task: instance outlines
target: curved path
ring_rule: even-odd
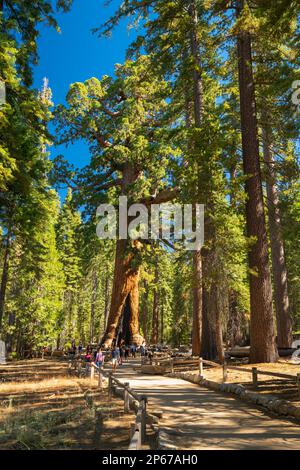
[[[144,375],[133,369],[139,366],[139,361],[131,361],[118,368],[116,375],[122,381],[129,382],[132,389],[148,396],[150,412],[152,407],[163,412],[163,417],[159,422],[165,439],[169,444],[169,448],[180,450],[192,449],[196,450],[255,450],[300,450],[300,426],[290,421],[268,415],[255,406],[241,401],[233,397],[213,391],[180,379],[161,376]]]

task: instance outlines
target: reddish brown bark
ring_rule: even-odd
[[[195,0],[190,0],[189,5],[189,11],[191,19],[190,42],[191,53],[194,61],[193,74],[193,84],[194,88],[193,92],[194,110],[194,120],[196,128],[201,128],[203,119],[204,107],[203,90],[203,86],[201,68],[201,61],[199,53],[199,41],[197,32],[198,26],[198,18]],[[202,296],[203,292],[202,283],[202,262],[201,251],[199,248],[193,255],[193,275],[194,279],[193,296],[193,319],[192,342],[192,350],[194,355],[199,355],[201,350],[202,313]],[[200,195],[200,189],[198,184],[195,193],[199,203]]]
[[[158,296],[158,291],[159,275],[158,270],[156,265],[155,274],[155,285],[153,295],[153,306],[152,327],[151,344],[157,344],[158,342],[159,330],[159,317]]]
[[[144,297],[142,315],[142,331],[146,342],[148,341],[148,287],[147,282],[148,281],[144,280],[144,288],[145,292]]]
[[[223,342],[222,327],[220,305],[220,300],[219,296],[220,294],[219,289],[216,283],[213,283],[210,289],[209,296],[209,321],[211,324],[211,328],[214,339],[216,350],[216,358],[220,363],[224,363],[224,353]]]
[[[98,283],[98,279],[96,273],[93,273],[92,288],[91,304],[90,319],[90,341],[91,345],[94,341],[95,325],[96,302],[97,296]]]
[[[274,169],[269,131],[265,127],[263,134],[264,159],[266,166],[266,173],[267,201],[269,225],[272,265],[274,288],[274,295],[277,325],[277,344],[279,348],[290,348],[293,342],[292,329],[292,322],[289,310],[289,298],[288,291],[287,272],[285,260],[285,252],[282,234],[281,217],[279,205],[279,198],[276,183],[276,177]]]
[[[207,289],[203,289],[202,302],[202,325],[201,348],[201,356],[205,359],[210,360],[214,360],[217,356],[217,352],[216,339],[212,327],[209,316],[209,295]]]
[[[139,308],[138,290],[139,276],[139,268],[133,266],[134,255],[131,250],[127,254],[127,249],[130,243],[126,240],[117,240],[116,248],[115,265],[111,304],[106,331],[102,343],[104,347],[110,347],[113,342],[116,338],[117,332],[125,306],[126,299],[129,295],[130,315],[130,320],[129,324],[131,341],[139,344],[142,340],[142,338],[139,334],[139,320],[138,316]]]
[[[202,320],[202,263],[201,250],[196,250],[193,255],[194,280],[193,297],[193,320],[192,343],[192,351],[193,355],[200,355],[201,349]]]
[[[5,302],[6,292],[8,280],[9,266],[10,252],[11,242],[10,233],[8,233],[6,239],[6,241],[4,251],[4,256],[2,274],[1,278],[0,293],[0,332],[1,330],[4,313],[5,307]]]
[[[104,330],[106,330],[108,318],[109,310],[109,291],[110,285],[109,281],[109,277],[108,273],[105,277],[105,292],[104,311],[103,319],[104,323]]]
[[[259,149],[254,81],[253,76],[251,42],[250,34],[246,31],[240,31],[238,35],[238,61],[241,119],[244,174],[248,176],[245,187],[247,196],[246,211],[247,235],[254,241],[249,252],[250,301],[251,307],[250,333],[251,347],[250,360],[254,363],[275,361],[277,357],[275,342],[272,303],[272,291],[268,253],[268,245],[265,219]],[[238,16],[242,12],[244,5],[244,0],[238,0],[237,5]]]

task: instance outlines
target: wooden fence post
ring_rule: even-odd
[[[90,380],[93,381],[94,379],[95,371],[95,367],[94,369],[93,363],[91,363],[90,368]]]
[[[200,377],[203,377],[203,360],[201,356],[199,359],[199,371]]]
[[[108,387],[109,397],[112,397],[112,372],[109,372]]]
[[[141,399],[142,410],[141,419],[141,427],[140,431],[141,437],[141,444],[145,443],[146,437],[146,428],[147,410],[147,398],[146,396],[142,396]]]
[[[128,389],[130,385],[127,381],[126,383],[124,383],[125,388],[124,389],[124,413],[129,413],[130,411],[130,406],[129,393]]]
[[[99,367],[99,373],[98,382],[98,386],[102,392],[103,388],[103,372],[101,367]]]
[[[253,386],[256,390],[258,387],[258,372],[257,368],[253,367],[252,370],[252,380]]]
[[[223,367],[223,381],[224,383],[227,382],[228,376],[228,371],[226,362],[224,362]]]
[[[174,373],[174,359],[171,359],[171,372]]]
[[[137,423],[137,429],[139,430],[138,434],[138,438],[137,449],[135,450],[141,450],[142,444],[143,443],[142,440],[142,423],[140,422],[141,423]]]

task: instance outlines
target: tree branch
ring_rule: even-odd
[[[153,204],[160,204],[168,202],[174,199],[178,196],[179,192],[179,188],[175,188],[173,189],[169,188],[160,192],[159,194],[154,197],[147,198],[141,201],[141,203],[146,204],[144,205],[149,206]]]

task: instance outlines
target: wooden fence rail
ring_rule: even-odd
[[[258,368],[254,367],[252,369],[244,368],[236,366],[231,366],[225,363],[223,365],[223,383],[227,382],[228,376],[228,371],[231,370],[240,371],[252,374],[252,380],[253,386],[257,389],[259,384],[258,381],[258,376],[261,375],[291,380],[295,381],[298,388],[299,394],[300,396],[300,374],[295,375],[276,372],[267,371],[263,370],[259,370]]]
[[[152,364],[154,365],[170,367],[172,374],[175,369],[190,368],[188,369],[194,368],[199,370],[199,375],[203,376],[204,367],[202,366],[207,365],[213,367],[222,367],[222,365],[218,363],[211,361],[206,360],[200,357],[195,359],[191,358],[186,359],[182,358],[156,358],[152,360]]]
[[[236,366],[232,366],[225,363],[222,365],[218,363],[211,361],[206,360],[200,357],[199,359],[187,358],[188,359],[172,358],[153,358],[153,364],[163,366],[170,367],[172,373],[175,369],[179,369],[183,367],[194,368],[199,369],[200,376],[204,377],[204,364],[213,367],[223,367],[223,382],[226,382],[228,378],[228,374],[229,370],[234,370],[248,373],[252,375],[252,381],[254,388],[258,389],[259,383],[259,375],[274,377],[295,381],[297,387],[300,395],[300,374],[295,375],[282,373],[278,372],[273,372],[257,369],[259,368],[254,367],[251,369],[243,367]]]
[[[100,388],[102,389],[104,376],[108,378],[108,391],[110,398],[114,393],[117,386],[123,390],[124,408],[124,413],[130,413],[132,408],[136,413],[136,420],[132,428],[131,439],[129,447],[129,450],[140,450],[146,441],[147,406],[148,400],[146,396],[140,395],[130,388],[130,384],[127,382],[123,383],[110,372],[106,375],[103,369],[98,367],[93,362],[91,365],[91,380],[94,380],[96,370],[98,373],[98,383]]]
[[[115,377],[111,371],[106,373],[102,367],[99,368],[95,363],[87,363],[88,367],[83,368],[83,361],[80,359],[73,359],[69,361],[68,368],[70,374],[73,368],[79,377],[82,375],[89,375],[92,382],[96,377],[96,372],[98,376],[98,385],[101,390],[103,389],[103,383],[105,378],[108,379],[108,393],[110,397],[112,397],[117,387],[123,390],[124,408],[124,413],[130,413],[131,410],[134,410],[136,414],[136,420],[132,427],[130,444],[129,446],[129,450],[140,450],[145,443],[146,439],[146,427],[148,415],[147,412],[147,406],[148,400],[146,396],[140,395],[130,388],[130,384],[128,382],[124,383]]]

